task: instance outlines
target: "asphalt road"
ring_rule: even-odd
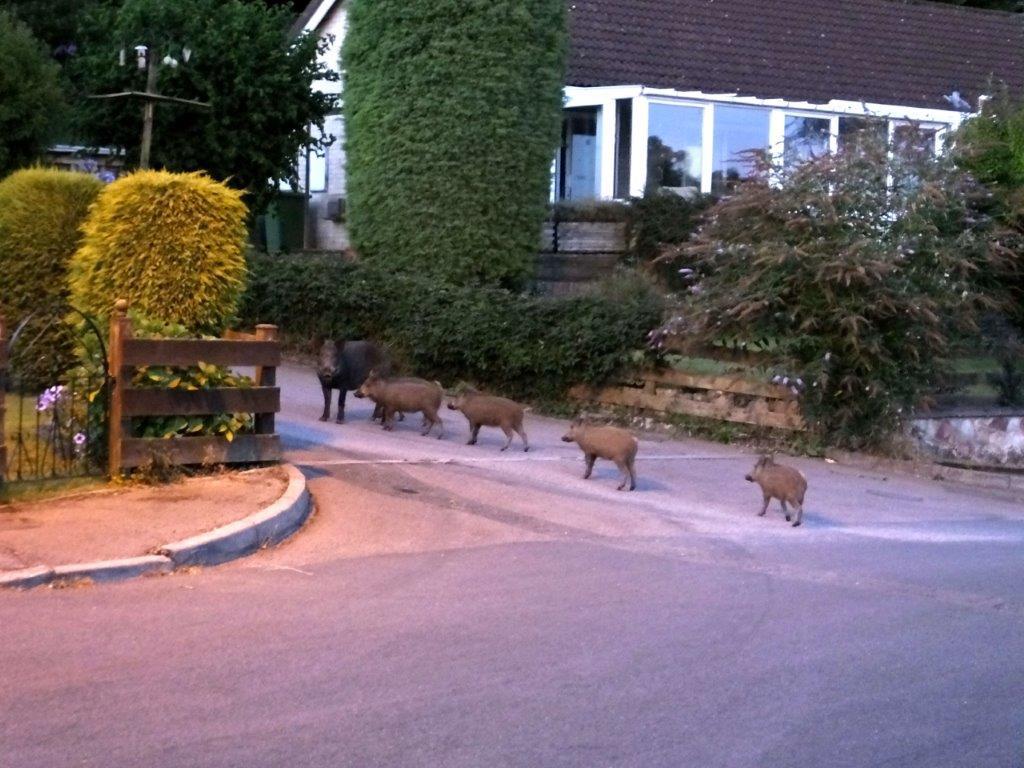
[[[775,509],[758,519],[759,493],[742,479],[754,458],[737,449],[691,441],[641,441],[638,491],[618,493],[615,467],[599,463],[593,479],[583,482],[579,450],[558,441],[563,424],[529,415],[532,451],[499,453],[501,433],[484,430],[479,446],[468,447],[462,415],[446,410],[447,438],[420,438],[414,416],[389,435],[367,422],[368,405],[350,398],[348,424],[318,424],[319,390],[308,373],[282,369],[286,411],[278,421],[293,457],[310,477],[319,511],[305,529],[285,545],[224,567],[114,585],[0,595],[0,767],[97,766],[623,766],[1024,768],[1024,499],[945,484],[862,472],[814,461],[796,461],[811,482],[804,527],[791,529]]]

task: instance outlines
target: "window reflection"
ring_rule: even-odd
[[[784,149],[784,163],[787,168],[791,168],[809,160],[823,156],[829,152],[830,119],[790,115],[786,115],[785,120]]]
[[[649,111],[647,189],[668,188],[681,193],[699,192],[701,182],[702,134],[703,109],[698,107],[652,103]]]
[[[921,153],[930,155],[935,154],[936,128],[923,126],[917,123],[902,123],[894,126],[893,133],[893,150],[905,155]]]
[[[558,199],[585,200],[594,198],[598,195],[597,152],[597,125],[599,110],[595,107],[568,109],[564,111],[562,147],[559,157],[558,188]]]
[[[714,115],[712,183],[712,193],[718,195],[729,193],[740,181],[749,177],[754,170],[752,152],[764,149],[769,146],[769,110],[749,107],[715,106]]]
[[[838,147],[841,152],[849,145],[851,141],[864,140],[875,141],[884,144],[888,142],[888,121],[880,118],[848,116],[841,116],[838,121]]]

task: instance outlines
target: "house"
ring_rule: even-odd
[[[749,171],[743,151],[766,148],[786,164],[837,149],[854,131],[875,130],[893,140],[924,141],[937,150],[945,134],[973,112],[994,82],[1004,81],[1014,88],[1024,87],[1024,15],[970,9],[941,3],[874,0],[808,3],[803,0],[568,0],[570,39],[562,145],[553,164],[552,199],[624,199],[661,186],[683,194],[724,192]],[[342,117],[331,115],[326,130],[339,138],[323,157],[311,157],[300,174],[309,191],[311,246],[338,247],[348,243],[342,227],[325,217],[343,206],[345,191]],[[335,36],[326,63],[338,67],[338,48],[345,32],[346,0],[313,0],[296,22],[294,32]],[[339,89],[338,82],[319,85]]]

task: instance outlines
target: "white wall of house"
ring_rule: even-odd
[[[309,197],[306,224],[306,248],[343,251],[350,245],[346,227],[329,218],[329,210],[346,197],[346,183],[344,141],[344,123],[340,112],[341,82],[321,81],[314,82],[314,88],[321,92],[336,95],[339,100],[336,111],[325,119],[324,132],[335,140],[322,154],[311,152],[298,159],[300,191],[307,192]],[[306,31],[331,40],[320,58],[320,62],[331,70],[339,71],[340,50],[347,28],[347,3],[324,0],[306,24]]]

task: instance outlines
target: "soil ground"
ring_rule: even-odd
[[[49,566],[144,555],[163,544],[208,531],[252,514],[281,496],[287,481],[282,468],[272,468],[189,478],[167,485],[112,488],[32,502],[20,502],[0,505],[0,572],[45,564]]]

